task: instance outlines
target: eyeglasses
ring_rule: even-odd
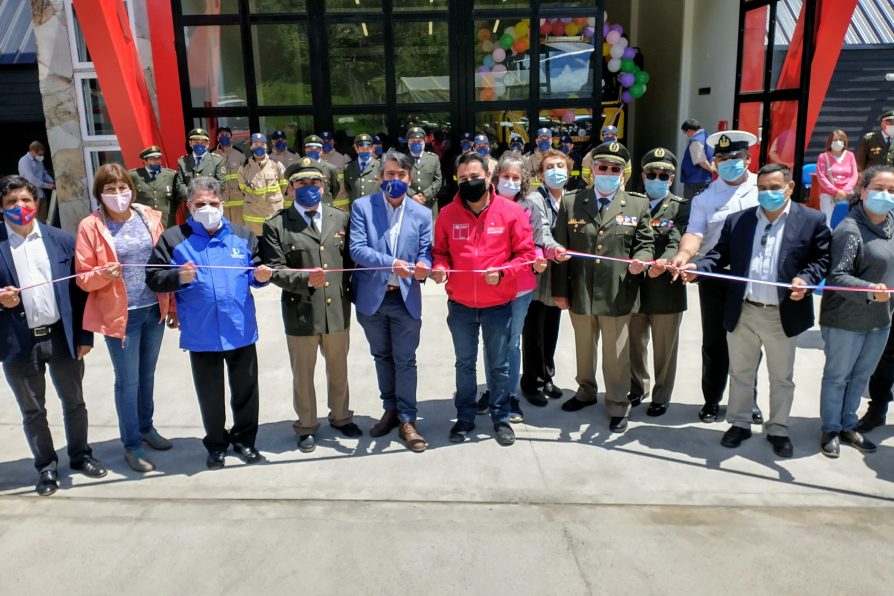
[[[646,178],[649,180],[654,180],[657,178],[662,181],[666,181],[670,180],[671,175],[667,173],[660,173],[650,172],[645,174]]]
[[[762,248],[766,246],[771,228],[773,224],[769,223],[765,226],[763,234],[761,238],[761,246]]]
[[[602,164],[597,165],[595,169],[599,172],[610,172],[613,174],[620,174],[623,169],[621,166],[610,166]]]

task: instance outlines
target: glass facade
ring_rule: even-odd
[[[268,134],[276,127],[287,131],[292,148],[306,132],[328,130],[350,141],[356,133],[384,133],[391,142],[401,142],[409,126],[424,126],[436,142],[463,132],[486,131],[495,143],[507,143],[509,134],[518,133],[528,142],[532,127],[554,125],[557,136],[567,131],[583,144],[589,144],[594,128],[593,113],[601,113],[602,85],[596,84],[603,72],[601,56],[603,1],[472,0],[174,0],[173,7],[186,123],[237,121]],[[537,122],[530,122],[530,114],[538,114]]]

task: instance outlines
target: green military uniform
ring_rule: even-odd
[[[164,168],[155,175],[145,167],[128,171],[136,189],[135,202],[148,206],[162,213],[161,220],[166,228],[176,225],[176,210],[178,202],[174,192],[174,181],[176,172],[168,168]],[[141,159],[147,159],[151,157],[161,157],[161,149],[157,146],[151,146],[140,153]]]
[[[433,153],[424,150],[419,157],[409,154],[414,163],[411,173],[412,179],[409,192],[411,196],[420,193],[424,195],[427,207],[433,208],[436,202],[437,195],[442,185],[442,176],[439,157]],[[426,137],[423,128],[413,127],[407,131],[408,142],[410,137],[417,136]]]
[[[345,184],[349,198],[351,202],[362,196],[370,195],[380,190],[379,164],[379,160],[372,156],[361,172],[359,161],[355,160],[349,163],[345,170]]]
[[[315,165],[321,172],[323,176],[323,202],[332,206],[335,197],[339,194],[341,188],[339,180],[340,176],[337,168],[333,165],[321,159],[319,160],[313,160]],[[304,140],[305,147],[309,144],[318,144],[322,147],[323,139],[316,135],[309,135]]]
[[[877,165],[894,165],[894,144],[883,135],[881,131],[876,131],[871,133],[868,133],[861,138],[856,156],[856,161],[858,169],[862,171],[870,167]]]
[[[314,372],[317,350],[322,351],[326,364],[330,411],[329,424],[340,426],[350,423],[353,415],[348,406],[347,356],[349,343],[350,307],[350,273],[343,271],[327,273],[325,285],[319,288],[309,287],[309,272],[278,271],[273,274],[272,283],[282,289],[282,313],[293,374],[293,402],[299,420],[293,425],[298,437],[315,433],[319,425],[316,420],[316,397],[314,389]],[[297,205],[281,210],[263,224],[263,235],[259,241],[263,263],[274,269],[293,268],[312,268],[341,270],[352,268],[348,244],[349,214],[337,208],[321,204],[309,211],[318,212],[317,223],[319,230],[310,223],[305,210]],[[319,162],[303,157],[288,169],[289,184],[304,177],[322,178]]]
[[[630,377],[629,342],[628,330],[631,313],[635,308],[642,275],[628,273],[627,264],[579,257],[555,265],[552,280],[553,296],[568,299],[576,346],[578,391],[575,399],[584,402],[595,402],[597,394],[595,369],[596,357],[595,349],[600,335],[602,339],[603,373],[606,384],[606,404],[613,426],[627,415],[630,405],[627,395]],[[570,250],[596,255],[643,260],[652,260],[654,239],[651,225],[648,201],[645,196],[624,191],[619,187],[614,196],[601,198],[594,189],[586,189],[564,196],[553,235],[557,243]],[[596,149],[596,160],[624,165],[630,156],[627,149],[619,143],[604,143]],[[600,214],[600,204],[606,203]]]
[[[675,381],[680,327],[683,312],[687,309],[687,289],[681,282],[673,282],[670,272],[666,272],[657,278],[646,276],[641,283],[638,307],[631,317],[630,330],[631,383],[630,394],[632,400],[640,401],[650,394],[650,380],[647,357],[650,334],[653,345],[654,385],[651,389],[651,401],[649,412],[652,416],[664,414],[664,408],[659,408],[658,404],[667,405],[670,401]],[[680,241],[688,223],[690,207],[689,200],[669,193],[650,208],[650,222],[654,236],[654,258],[670,260],[676,255]],[[663,148],[655,148],[643,157],[641,165],[644,172],[651,173],[660,170],[671,175],[676,171],[677,161],[672,152]],[[651,205],[655,200],[647,195]]]
[[[194,154],[190,153],[181,157],[178,161],[178,166],[174,182],[174,192],[179,202],[185,204],[188,198],[188,185],[194,178],[203,176],[212,177],[219,181],[223,190],[226,184],[226,166],[222,157],[211,152],[207,152],[198,163]],[[206,130],[200,128],[191,130],[188,136],[189,140],[198,139],[211,140]]]

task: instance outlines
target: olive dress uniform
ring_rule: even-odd
[[[174,190],[177,200],[181,204],[185,204],[188,198],[188,186],[194,178],[203,176],[212,177],[218,180],[223,188],[226,183],[226,168],[222,157],[211,152],[207,152],[198,160],[193,152],[179,158],[177,170],[175,177]],[[198,138],[210,139],[207,132],[203,129],[192,129],[188,135],[189,139]]]
[[[361,171],[359,160],[355,160],[349,163],[345,170],[345,185],[348,197],[351,203],[360,197],[372,194],[379,191],[381,181],[379,175],[379,160],[372,156]]]
[[[282,312],[293,375],[293,400],[298,419],[293,428],[299,436],[314,434],[318,428],[314,374],[318,349],[325,357],[328,388],[329,421],[332,426],[342,426],[352,422],[353,413],[349,408],[347,357],[349,345],[350,305],[350,274],[342,271],[327,273],[324,288],[309,287],[307,272],[278,271],[273,274],[272,283],[282,288]],[[293,268],[350,269],[354,266],[350,259],[348,240],[349,215],[340,209],[320,203],[314,227],[299,204],[280,211],[264,223],[260,249],[263,263],[274,269]],[[322,176],[316,161],[303,157],[288,170],[289,179],[293,180],[302,175]]]
[[[606,385],[605,399],[608,412],[613,419],[627,416],[631,405],[627,397],[630,381],[629,336],[630,316],[635,307],[642,275],[631,275],[626,264],[598,259],[574,258],[566,262],[553,264],[552,285],[554,297],[567,298],[575,337],[578,389],[575,398],[582,402],[595,403],[597,396],[596,369],[596,349],[600,334],[602,341],[603,375]],[[647,197],[627,192],[619,188],[613,197],[599,197],[594,189],[585,189],[563,197],[554,234],[555,241],[569,250],[618,258],[649,260],[653,258],[654,239]],[[604,143],[595,150],[596,157],[624,164],[629,156],[627,149],[618,143]]]
[[[246,162],[246,157],[240,150],[232,146],[228,147],[219,146],[213,153],[223,158],[225,169],[225,182],[223,190],[224,210],[225,217],[231,222],[243,225],[243,214],[244,198],[243,193],[239,186],[238,174],[239,170]]]
[[[632,315],[630,326],[630,349],[631,371],[630,398],[640,400],[650,395],[650,380],[647,360],[648,346],[651,334],[655,379],[654,388],[651,388],[651,399],[653,404],[669,404],[675,383],[680,328],[683,313],[687,308],[687,289],[681,282],[673,282],[669,271],[656,278],[645,277],[640,286],[638,307]],[[670,259],[676,255],[681,237],[688,223],[690,201],[669,193],[650,208],[650,222],[654,235],[654,259]],[[668,149],[658,148],[647,153],[642,160],[642,169],[660,168],[672,173],[677,169],[677,159]]]
[[[239,186],[243,193],[245,203],[243,209],[243,218],[245,225],[259,238],[263,232],[263,226],[264,222],[284,207],[284,195],[287,184],[282,164],[271,159],[266,154],[263,159],[259,160],[255,157],[250,158],[240,169],[238,173]]]
[[[161,221],[166,228],[176,225],[176,209],[178,202],[174,193],[174,181],[176,173],[173,169],[163,168],[157,175],[151,172],[145,167],[128,171],[136,189],[135,202],[148,206],[162,213]],[[152,146],[141,152],[140,157],[144,159],[151,157],[161,157],[161,150],[156,146]]]
[[[874,132],[865,134],[861,139],[855,156],[858,169],[862,171],[870,167],[877,165],[894,165],[894,145],[889,138],[885,137],[881,131]]]
[[[431,208],[435,205],[436,197],[442,185],[442,176],[440,162],[436,154],[424,150],[418,158],[412,155],[410,157],[414,163],[411,174],[412,180],[410,184],[410,194],[414,195],[421,192],[425,197],[426,205]]]
[[[345,170],[351,159],[334,149],[328,153],[322,153],[321,160],[336,170],[336,183],[331,186],[336,189],[333,193],[331,201],[333,206],[343,209],[347,209],[350,202],[345,186]]]

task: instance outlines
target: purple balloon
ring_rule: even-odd
[[[628,91],[624,91],[621,95],[621,100],[622,98],[623,103],[628,104],[633,103],[634,99]]]
[[[627,59],[631,60],[635,57],[636,53],[636,49],[628,46],[628,47],[624,49],[624,52],[622,56],[622,59]]]
[[[492,72],[489,70],[491,69],[486,66],[485,66],[481,65],[483,66],[478,67],[477,72],[480,73],[487,73]]]
[[[591,26],[586,26],[583,31],[583,37],[586,38],[591,38],[594,36],[595,32],[595,28]]]
[[[619,77],[619,81],[624,88],[628,88],[632,86],[635,82],[635,76],[631,73],[624,73]]]
[[[608,24],[606,23],[604,23],[603,32],[603,37],[605,37],[608,33],[610,30],[610,28]]]
[[[568,24],[572,22],[573,20],[572,18],[568,17],[566,18],[561,18],[560,21],[564,24]]]
[[[616,23],[616,24],[611,25],[610,30],[615,31],[616,31],[620,34],[623,34],[623,29],[622,25]]]

